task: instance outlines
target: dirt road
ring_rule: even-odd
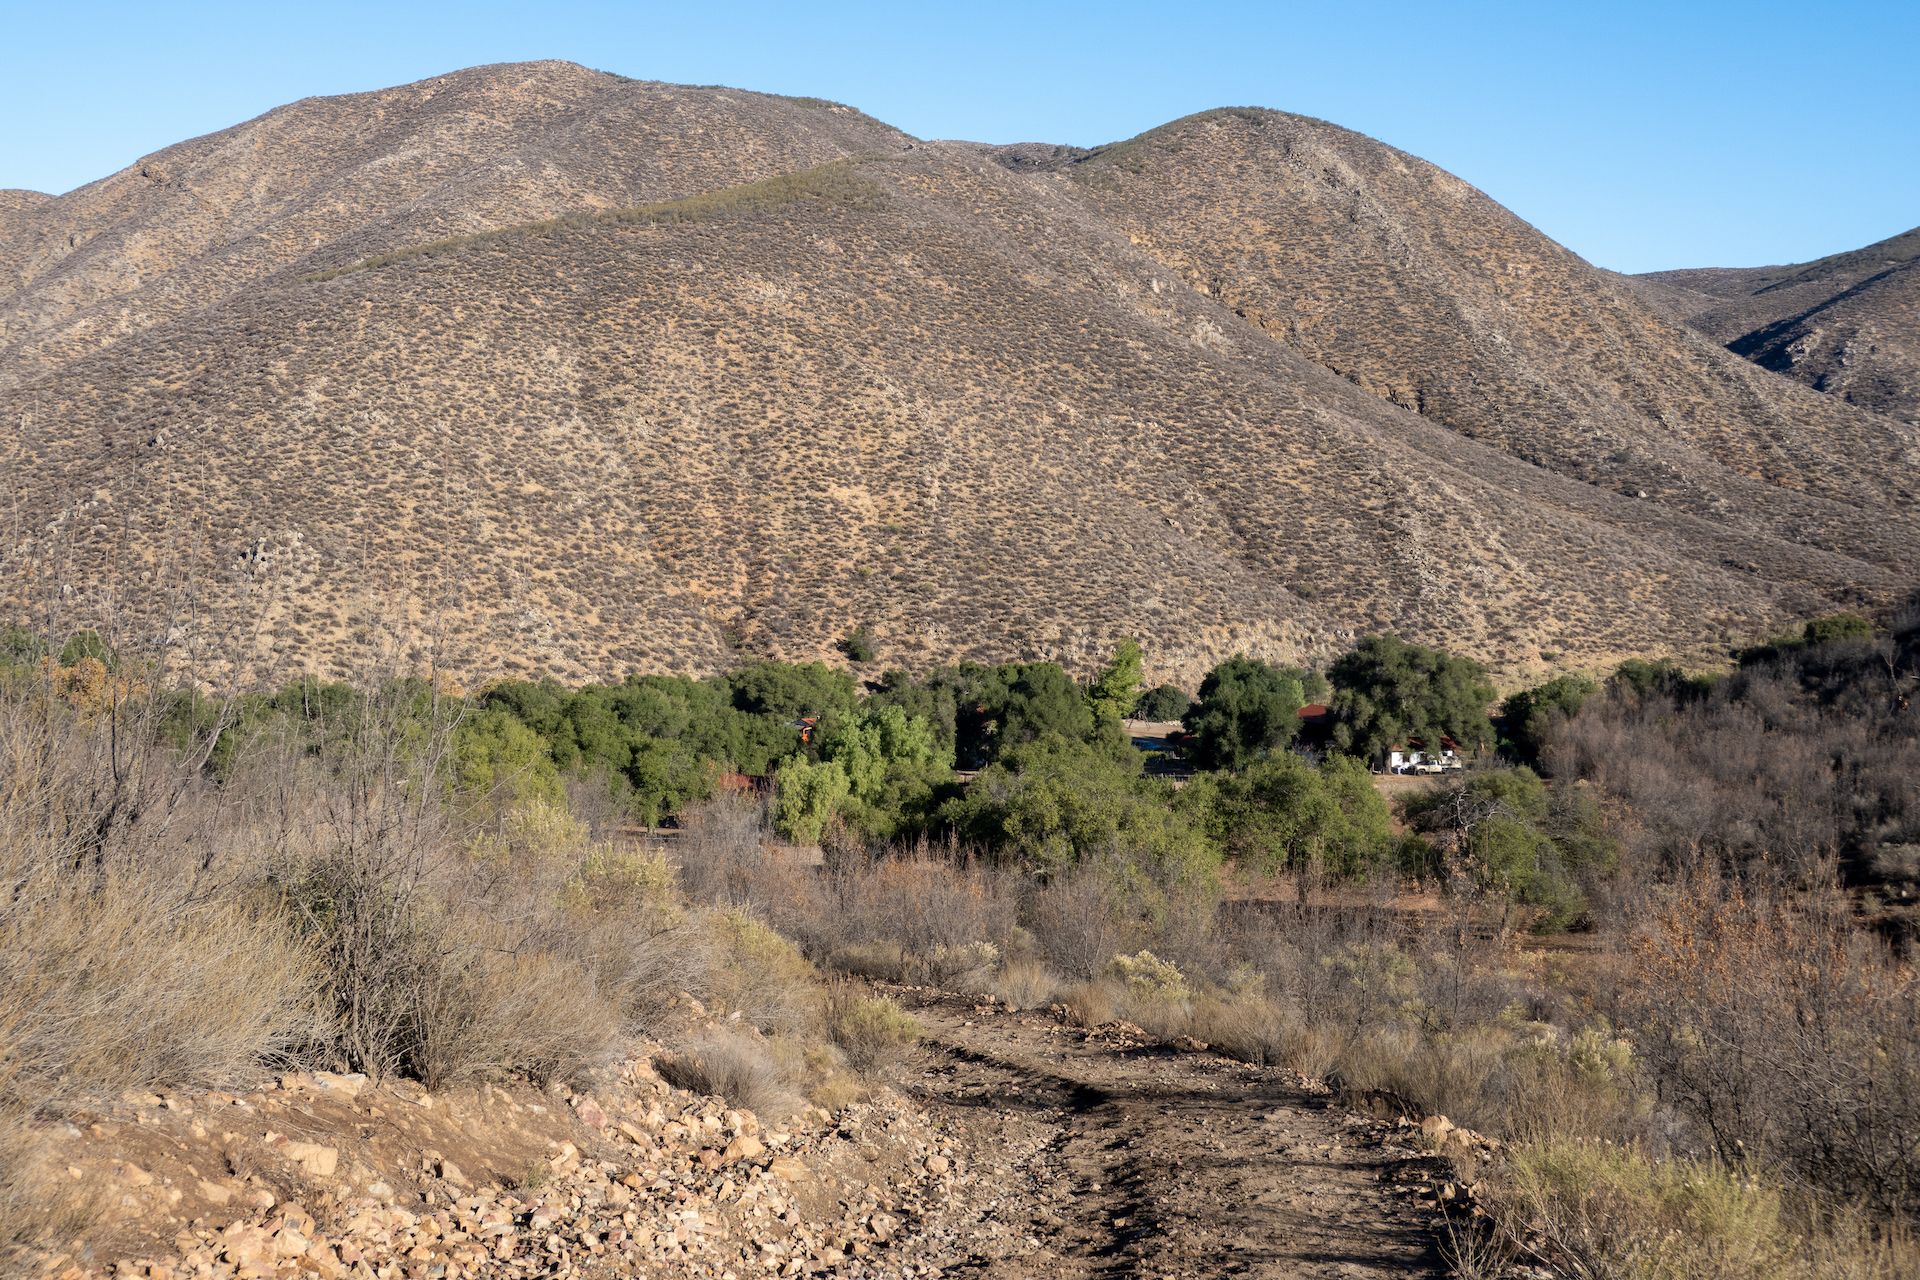
[[[1381,1126],[1351,1117],[1279,1071],[1139,1042],[1123,1034],[1090,1036],[1046,1016],[997,1013],[965,1001],[902,994],[927,1030],[929,1057],[907,1089],[942,1123],[971,1167],[953,1188],[953,1199],[918,1221],[911,1244],[883,1261],[902,1275],[1068,1280],[1084,1277],[1412,1277],[1445,1275],[1423,1210],[1409,1189],[1434,1167]]]

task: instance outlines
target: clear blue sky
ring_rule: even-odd
[[[1378,137],[1453,170],[1596,263],[1622,270],[1798,261],[1861,245],[1920,224],[1920,4],[1912,0],[1723,3],[1719,0],[1347,3],[1021,5],[990,2],[936,9],[911,4],[543,3],[497,4],[71,3],[0,0],[0,184],[59,192],[101,177],[166,144],[229,125],[301,96],[368,90],[479,63],[557,57],[636,77],[825,96],[850,103],[920,136],[1097,144],[1212,105],[1263,105],[1319,116]]]

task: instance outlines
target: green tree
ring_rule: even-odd
[[[1097,715],[1116,721],[1127,715],[1138,700],[1144,672],[1144,661],[1140,645],[1133,638],[1123,638],[1118,644],[1110,662],[1094,680],[1089,691],[1089,698]]]
[[[908,829],[924,826],[940,790],[952,777],[952,748],[941,744],[931,724],[896,705],[869,701],[854,712],[835,715],[822,722],[818,745],[821,760],[837,763],[847,776],[850,790],[843,810],[849,822],[869,838],[889,839]]]
[[[1628,659],[1620,664],[1606,682],[1606,688],[1611,695],[1637,702],[1656,696],[1667,696],[1679,701],[1688,701],[1706,694],[1714,684],[1713,677],[1689,675],[1677,664],[1669,660]]]
[[[563,806],[567,797],[546,740],[505,710],[481,708],[467,713],[456,726],[449,754],[451,781],[456,792],[472,801],[503,811],[539,803]]]
[[[1148,721],[1161,722],[1178,720],[1185,716],[1193,701],[1185,691],[1172,684],[1163,684],[1141,694],[1132,714],[1137,718]]]
[[[851,785],[842,765],[833,761],[811,761],[797,752],[781,763],[775,771],[773,817],[776,828],[791,841],[802,844],[817,844],[851,791]]]
[[[1860,614],[1842,612],[1814,619],[1805,624],[1802,637],[1804,644],[1811,646],[1846,641],[1871,641],[1875,635],[1873,624]]]
[[[1126,744],[1117,722],[1097,715],[1093,703],[1057,663],[1026,663],[987,668],[963,667],[962,705],[979,708],[978,734],[985,760],[996,759],[1023,745],[1051,738],[1104,744],[1117,750]]]
[[[1203,832],[1187,814],[1174,808],[1165,786],[1143,776],[1140,755],[1128,749],[1124,757],[1096,744],[1056,737],[1019,746],[981,773],[964,794],[947,803],[942,814],[959,836],[1002,858],[1049,870],[1089,859],[1136,867],[1162,879],[1210,873],[1218,859]]]
[[[1297,668],[1273,665],[1251,657],[1235,656],[1220,663],[1203,680],[1196,700],[1184,717],[1184,725],[1193,736],[1192,759],[1204,769],[1238,769],[1290,742],[1299,730],[1299,708],[1304,704],[1307,673]]]
[[[903,671],[893,670],[883,674],[869,702],[873,704],[898,706],[907,714],[924,720],[932,728],[939,743],[949,754],[956,756],[959,748],[957,726],[960,694],[958,682],[952,671],[937,671],[924,680],[917,680]]]
[[[0,626],[0,668],[13,667],[24,667],[37,663],[46,656],[49,647],[43,638],[28,628],[15,624]]]
[[[1558,726],[1572,719],[1599,687],[1595,681],[1579,675],[1561,675],[1537,687],[1511,694],[1502,705],[1501,714],[1505,729],[1507,754],[1516,762],[1537,768],[1550,735]]]
[[[1552,791],[1532,770],[1522,767],[1476,770],[1444,786],[1412,796],[1404,805],[1408,824],[1431,840],[1441,870],[1513,902],[1546,907],[1539,928],[1564,928],[1579,921],[1587,909],[1586,883],[1594,876],[1612,869],[1617,856],[1616,846],[1607,836],[1590,789],[1577,783]]]
[[[1389,747],[1417,738],[1436,748],[1443,735],[1472,750],[1486,746],[1492,737],[1488,709],[1495,695],[1485,668],[1477,662],[1389,636],[1368,636],[1331,666],[1329,674],[1333,688],[1334,740],[1339,749],[1369,761],[1380,757]]]
[[[856,698],[852,675],[817,662],[795,664],[763,660],[738,669],[727,677],[733,703],[742,712],[787,720],[823,717],[831,712],[850,710]]]
[[[685,743],[638,734],[631,739],[627,762],[621,773],[627,787],[626,804],[634,819],[655,826],[687,805],[712,795],[720,762],[689,749]]]

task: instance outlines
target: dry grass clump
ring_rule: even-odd
[[[790,1113],[798,1104],[794,1080],[763,1041],[746,1033],[715,1031],[676,1051],[655,1058],[656,1069],[669,1084],[698,1094],[723,1098],[730,1104],[768,1118]]]
[[[218,1082],[309,1045],[326,1034],[312,997],[319,980],[314,953],[295,938],[270,903],[256,910],[237,903],[183,901],[176,888],[152,873],[125,872],[88,884],[43,872],[21,876],[16,865],[6,869],[17,893],[0,910],[0,968],[8,977],[0,996],[0,1042],[18,1071],[9,1084],[44,1103],[114,1094],[128,1089]]]
[[[152,743],[151,706],[141,701],[77,710],[41,680],[0,680],[0,871],[10,888],[0,907],[0,1057],[8,1066],[3,1093],[42,1112],[136,1087],[220,1081],[302,1048],[327,1031],[315,1014],[316,960],[312,950],[293,937],[274,895],[261,884],[257,852],[233,849],[227,812],[199,777],[192,757]]]
[[[992,973],[986,991],[1016,1010],[1042,1008],[1054,1002],[1064,985],[1062,978],[1040,960],[1015,958],[1006,960]]]
[[[843,986],[830,992],[826,1006],[826,1026],[830,1040],[844,1054],[849,1065],[863,1078],[878,1078],[907,1058],[921,1039],[919,1023],[886,997],[867,995]]]
[[[1313,1055],[1303,1052],[1301,1023],[1278,1004],[1255,992],[1238,995],[1204,996],[1193,1003],[1186,1033],[1231,1057],[1259,1066],[1286,1065],[1316,1080],[1326,1069],[1315,1072],[1308,1067],[1320,1065]]]
[[[1920,1253],[1902,1230],[1871,1230],[1852,1217],[1809,1224],[1802,1209],[1775,1183],[1712,1160],[1656,1159],[1634,1146],[1555,1138],[1517,1147],[1488,1181],[1489,1198],[1504,1231],[1567,1275],[1605,1280],[1744,1280],[1761,1276],[1793,1280],[1848,1277],[1872,1280],[1912,1274]]]

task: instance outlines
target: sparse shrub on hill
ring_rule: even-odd
[[[677,199],[607,210],[596,210],[447,238],[370,257],[344,266],[318,271],[303,278],[309,283],[321,283],[414,260],[462,253],[528,237],[547,236],[567,229],[606,225],[665,225],[695,223],[726,216],[750,215],[804,200],[817,200],[846,205],[860,205],[872,199],[878,190],[856,173],[857,160],[845,159],[761,180]]]
[[[875,657],[875,648],[871,637],[864,629],[858,628],[841,637],[838,646],[840,651],[851,663],[864,664],[872,662]]]
[[[1843,612],[1808,620],[1797,635],[1777,636],[1760,644],[1736,650],[1734,656],[1740,666],[1747,667],[1777,661],[1800,650],[1834,644],[1871,643],[1875,637],[1875,630],[1870,620],[1858,614]]]

